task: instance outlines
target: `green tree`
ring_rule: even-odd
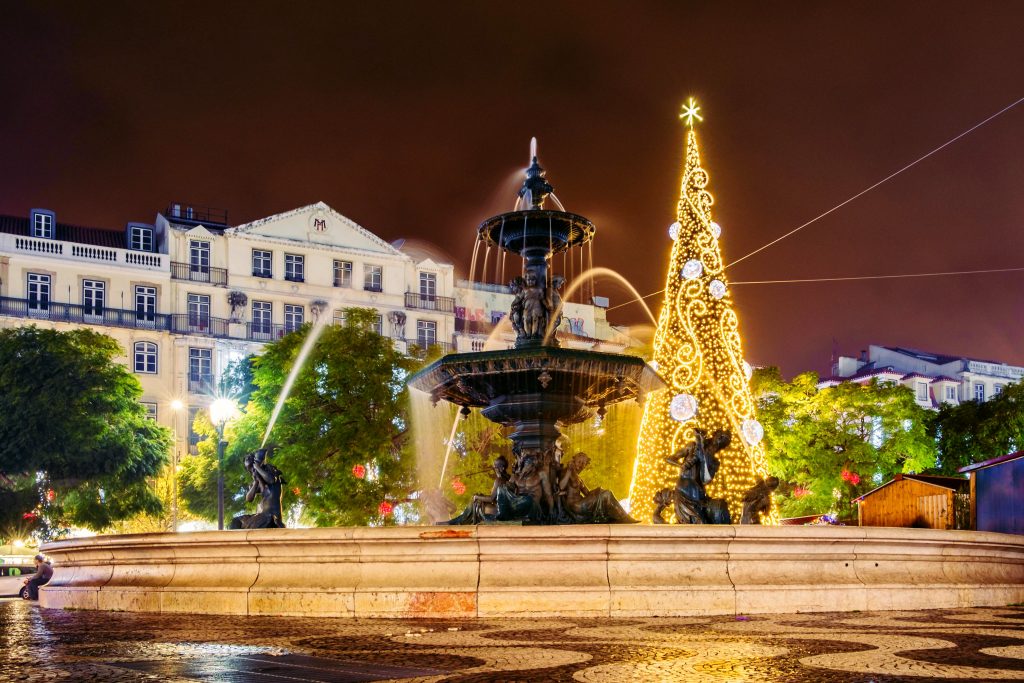
[[[32,326],[0,330],[0,437],[0,527],[21,524],[25,519],[38,521],[42,535],[55,535],[68,526],[80,526],[98,530],[137,514],[159,514],[161,503],[148,484],[164,465],[172,442],[169,430],[148,419],[141,403],[142,389],[137,379],[114,359],[125,354],[116,340],[91,330],[53,331]]]
[[[414,487],[414,461],[405,444],[407,396],[404,383],[407,376],[420,362],[396,352],[391,340],[372,331],[375,313],[366,309],[348,309],[346,326],[325,326],[300,372],[271,431],[269,444],[276,446],[271,460],[283,471],[286,481],[284,507],[299,510],[304,520],[318,526],[389,523],[394,516],[379,513],[381,502],[399,503],[407,500]],[[307,326],[266,347],[264,354],[253,360],[253,393],[242,417],[225,429],[229,446],[225,458],[225,517],[244,510],[244,492],[251,480],[242,466],[244,455],[260,447],[275,405],[311,327]],[[189,511],[208,520],[216,516],[216,435],[206,413],[199,413],[195,427],[198,433],[213,436],[199,443],[199,454],[182,459],[181,496]],[[352,473],[356,464],[366,468],[361,479]]]
[[[852,500],[900,472],[921,472],[935,466],[935,445],[928,433],[929,411],[917,405],[910,389],[900,385],[872,382],[867,385],[845,382],[830,388],[819,389],[817,373],[804,373],[786,383],[775,367],[755,371],[751,385],[758,403],[759,419],[764,427],[769,470],[783,482],[777,494],[782,515],[789,516],[833,512],[844,518],[855,516]]]
[[[946,404],[941,407],[931,426],[931,433],[936,440],[939,455],[936,469],[937,473],[955,476],[959,468],[1016,451],[1024,448],[1024,384],[1018,382],[1007,386],[1002,393],[985,402],[965,401],[957,405]]]

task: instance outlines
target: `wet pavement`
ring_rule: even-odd
[[[893,612],[688,618],[587,619],[369,620],[138,614],[46,610],[19,600],[0,600],[0,681],[226,681],[316,681],[334,683],[369,681],[468,682],[497,681],[730,681],[855,682],[1024,680],[1024,607]]]

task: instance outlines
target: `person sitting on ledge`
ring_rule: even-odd
[[[42,554],[37,554],[34,558],[37,572],[23,582],[29,589],[29,599],[34,600],[38,600],[39,596],[39,587],[47,584],[53,576],[53,570],[50,564]]]

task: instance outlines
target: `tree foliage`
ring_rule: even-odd
[[[414,487],[414,460],[403,446],[407,409],[406,375],[419,363],[397,352],[390,339],[376,334],[372,329],[375,313],[364,309],[348,309],[346,326],[324,326],[293,386],[274,425],[268,444],[275,446],[271,461],[283,471],[286,480],[284,507],[299,511],[305,521],[318,526],[387,523],[392,517],[380,513],[380,503],[405,501]],[[227,518],[244,510],[244,492],[250,481],[242,465],[244,455],[260,447],[275,405],[304,342],[314,328],[308,325],[268,346],[262,355],[252,360],[254,389],[243,416],[226,430],[225,485],[225,514]],[[200,442],[198,455],[183,458],[180,485],[183,499],[190,512],[210,520],[216,515],[216,435],[206,413],[197,414],[196,432],[212,437]],[[355,465],[365,468],[362,479],[352,474]]]
[[[931,426],[931,432],[937,442],[938,454],[937,472],[946,475],[956,475],[959,468],[1016,451],[1024,448],[1024,383],[1019,382],[1006,386],[1002,393],[985,402],[965,401],[957,405],[946,404],[941,407]]]
[[[143,392],[137,379],[114,359],[124,354],[116,340],[88,329],[60,332],[32,326],[0,330],[0,460],[0,527],[37,519],[44,535],[58,533],[61,528],[74,525],[100,530],[114,522],[142,513],[157,514],[162,505],[147,483],[165,465],[172,438],[168,430],[147,418],[145,409],[139,402]]]
[[[834,387],[819,389],[817,373],[804,373],[787,382],[782,380],[776,367],[755,371],[752,387],[758,402],[760,420],[764,428],[770,472],[783,482],[777,494],[782,514],[788,516],[834,512],[845,518],[856,515],[852,500],[900,472],[921,472],[935,466],[935,445],[928,433],[929,411],[917,405],[910,389],[900,385],[872,382],[867,385],[845,382]]]

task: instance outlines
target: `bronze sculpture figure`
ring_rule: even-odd
[[[285,528],[282,509],[282,489],[285,481],[280,470],[266,461],[267,449],[260,449],[245,456],[245,468],[252,475],[253,481],[245,496],[246,502],[252,502],[258,494],[260,498],[256,514],[240,515],[235,517],[230,521],[229,529]]]
[[[746,491],[743,496],[743,503],[741,524],[761,524],[761,514],[769,514],[771,507],[771,498],[773,493],[778,487],[780,482],[778,478],[770,475],[767,479],[757,476],[755,485]]]
[[[709,440],[704,430],[695,429],[695,440],[666,459],[667,462],[680,468],[680,473],[674,493],[674,510],[677,524],[726,524],[730,523],[728,510],[724,501],[708,498],[705,487],[717,473],[720,464],[715,454],[729,446],[731,442],[731,434],[726,430],[717,430]]]
[[[574,523],[637,523],[623,509],[612,492],[601,488],[589,489],[580,478],[580,473],[591,463],[587,453],[577,452],[565,468],[559,483],[559,495],[563,502],[565,512]]]

